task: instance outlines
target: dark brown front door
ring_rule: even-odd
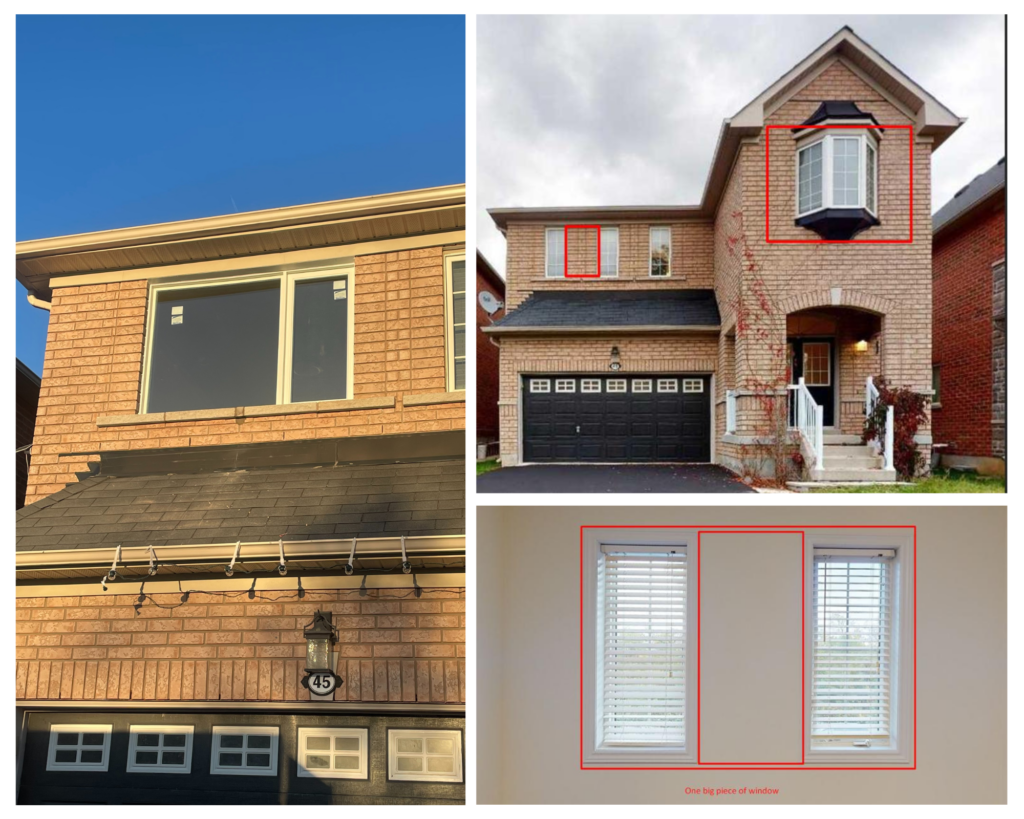
[[[834,338],[798,338],[789,340],[790,362],[793,383],[798,383],[800,377],[804,378],[806,387],[816,402],[823,407],[823,423],[827,428],[835,425],[835,369]]]

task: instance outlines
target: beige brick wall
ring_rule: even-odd
[[[309,701],[309,692],[298,683],[304,675],[305,642],[301,633],[318,608],[332,611],[339,636],[339,673],[345,682],[333,694],[336,701],[465,703],[465,589],[424,589],[418,598],[406,590],[372,590],[366,598],[358,590],[306,591],[300,600],[296,591],[239,592],[192,592],[184,604],[180,594],[151,594],[140,604],[136,595],[121,595],[19,598],[16,602],[16,699],[188,701]]]
[[[354,315],[354,397],[396,396],[394,409],[357,410],[98,428],[95,421],[99,416],[132,414],[138,411],[146,315],[147,281],[136,281],[62,288],[54,291],[26,503],[32,502],[60,490],[97,457],[70,453],[230,444],[452,430],[465,428],[465,403],[404,408],[403,394],[445,392],[444,287],[443,247],[357,257]]]
[[[566,373],[609,372],[610,352],[613,346],[620,348],[621,374],[638,373],[712,373],[716,371],[718,354],[717,341],[715,334],[688,336],[610,336],[599,338],[511,338],[506,336],[501,339],[499,412],[502,465],[507,466],[517,465],[519,455],[519,401],[522,375],[529,373]]]
[[[649,275],[649,243],[650,223],[619,223],[619,276],[615,279],[587,280],[545,279],[545,224],[512,223],[507,230],[506,297],[509,309],[515,309],[533,292],[539,290],[574,290],[584,288],[598,290],[648,290],[691,288],[709,288],[713,286],[714,230],[710,221],[694,221],[671,224],[672,240],[671,276],[665,279],[651,279]],[[594,273],[596,265],[596,230],[569,230],[569,274]]]

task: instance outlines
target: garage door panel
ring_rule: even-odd
[[[572,376],[540,376],[541,389],[546,381],[551,392],[533,392],[530,383],[534,376],[524,377],[523,393],[524,419],[524,460],[531,462],[555,461],[606,462],[705,461],[710,459],[710,397],[707,377],[687,376],[630,376],[625,380],[627,392],[620,392],[623,376]],[[556,385],[574,392],[556,392]],[[609,380],[616,391],[608,392]]]

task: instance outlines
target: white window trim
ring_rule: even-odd
[[[619,274],[621,254],[620,245],[621,234],[618,226],[613,225],[607,226],[602,225],[598,228],[600,232],[607,231],[615,231],[616,237],[615,274],[604,275],[603,271],[599,269],[599,278],[606,279],[615,279],[619,278]],[[602,258],[604,254],[604,245],[602,242]]]
[[[463,782],[462,745],[462,732],[458,730],[424,729],[388,729],[388,781]],[[441,738],[454,740],[453,764],[453,773],[430,772],[398,772],[396,764],[398,754],[396,740],[402,738],[420,738],[424,740]]]
[[[799,218],[828,209],[848,210],[857,209],[864,209],[877,218],[878,189],[879,141],[869,130],[861,131],[850,129],[847,133],[844,128],[844,133],[838,134],[824,133],[809,139],[805,133],[796,137],[800,142],[794,155],[795,183],[795,217]],[[835,139],[857,139],[861,142],[859,152],[858,203],[853,205],[833,205],[833,143]],[[800,173],[800,154],[817,143],[823,143],[822,152],[822,203],[820,207],[801,212],[799,191]],[[875,209],[867,209],[866,176],[867,154],[866,147],[869,141],[875,151],[874,181],[875,185]]]
[[[534,394],[550,394],[551,390],[551,379],[533,378],[529,378],[530,388],[530,392]],[[540,388],[541,385],[545,385],[543,389]]]
[[[600,378],[580,378],[580,392],[591,394],[602,393],[602,384]],[[587,384],[596,384],[597,389],[588,389]]]
[[[307,727],[298,729],[296,754],[297,776],[307,778],[350,779],[368,780],[368,728]],[[319,769],[309,769],[304,766],[303,761],[305,754],[310,753],[304,749],[306,740],[310,737],[331,737],[332,750],[324,753],[332,758],[337,752],[333,750],[333,741],[335,737],[355,738],[359,739],[359,768],[351,770]]]
[[[466,255],[464,251],[443,254],[443,258],[445,274],[444,279],[445,346],[446,352],[446,383],[448,391],[455,391],[466,387],[457,388],[455,384],[455,365],[456,361],[454,339],[455,322],[456,317],[452,314],[454,293],[453,284],[453,263],[457,261],[466,261]],[[464,314],[462,318],[464,334],[464,343],[468,346],[468,325]],[[467,272],[464,287],[468,287],[468,269]],[[464,364],[468,359],[464,349],[463,360]],[[468,381],[468,367],[466,367],[466,376]],[[463,290],[464,296],[469,291]]]
[[[552,279],[564,278],[565,270],[564,264],[565,260],[565,235],[564,226],[554,227],[545,227],[545,243],[544,247],[545,261],[545,278]],[[549,266],[550,258],[548,251],[549,236],[553,234],[557,234],[562,242],[562,248],[563,264],[561,269],[553,272]]]
[[[705,382],[703,378],[697,377],[682,378],[682,392],[688,394],[699,394],[705,392]],[[696,389],[691,389],[690,387],[695,384],[698,388]]]
[[[658,378],[657,381],[656,388],[658,393],[679,393],[679,379],[675,378]],[[666,389],[662,389],[663,385],[665,385]],[[670,384],[671,388],[668,388]]]
[[[896,530],[883,534],[852,533],[848,530],[808,530],[805,554],[805,616],[808,626],[805,630],[805,691],[805,765],[911,765],[913,752],[914,654],[913,614],[914,610],[914,536],[906,530]],[[896,644],[891,692],[891,717],[893,744],[891,748],[813,747],[811,732],[813,668],[814,614],[814,548],[862,549],[869,555],[873,549],[891,549],[896,551],[894,562],[896,599],[893,614],[893,631]]]
[[[590,767],[668,765],[696,765],[696,713],[697,667],[695,626],[697,615],[697,597],[695,585],[699,570],[697,548],[688,548],[697,544],[696,530],[667,529],[642,529],[642,534],[624,535],[621,529],[600,529],[586,528],[583,537],[583,645],[582,649],[583,685],[583,764]],[[629,748],[620,746],[602,747],[598,742],[598,728],[600,721],[597,692],[598,657],[601,649],[598,644],[598,564],[602,546],[617,545],[666,547],[673,546],[687,551],[687,603],[685,748],[660,749],[647,747]]]
[[[628,389],[629,387],[627,378],[615,378],[611,379],[607,379],[605,386],[606,393],[617,394],[624,394],[628,393]],[[612,389],[611,384],[621,384],[621,389]]]
[[[273,776],[277,775],[279,764],[279,726],[269,726],[226,725],[228,726],[213,726],[211,742],[211,764],[210,771],[211,775]],[[219,766],[218,761],[220,751],[245,753],[247,741],[243,739],[243,748],[239,749],[229,748],[224,750],[220,746],[220,737],[226,734],[265,735],[271,736],[271,747],[265,750],[271,755],[271,766],[266,769],[226,766]]]
[[[576,393],[576,378],[555,378],[555,392],[562,394]],[[571,389],[563,389],[561,384],[567,384],[571,385]]]
[[[651,378],[632,378],[629,386],[631,394],[648,394],[652,393],[654,388],[653,381]],[[647,389],[637,389],[636,386],[637,382],[643,383],[647,383]]]
[[[672,229],[671,225],[654,225],[649,228],[649,264],[648,277],[658,280],[668,279],[672,277],[673,273],[672,246]],[[664,275],[653,275],[653,234],[655,230],[667,230],[669,235],[668,246],[668,272]]]
[[[129,745],[126,771],[136,773],[173,774],[191,774],[191,769],[194,729],[193,725],[129,725]],[[135,762],[136,751],[155,751],[160,761],[162,751],[183,751],[185,758],[183,765],[172,765],[159,763],[152,765],[139,764]],[[159,748],[137,747],[138,734],[185,735],[185,746],[176,748],[164,747],[162,737]]]
[[[84,724],[52,724],[50,728],[49,742],[46,766],[46,771],[81,771],[106,772],[109,768],[112,725]],[[104,735],[103,746],[89,746],[85,749],[91,750],[102,749],[102,759],[100,763],[60,763],[55,760],[57,738],[59,733],[100,733]],[[84,747],[77,744],[76,749],[80,750]],[[63,746],[66,750],[72,746]]]
[[[278,281],[280,286],[280,301],[276,405],[291,403],[292,312],[296,282],[319,279],[346,279],[348,321],[346,395],[327,400],[347,400],[354,397],[354,332],[355,266],[353,261],[339,261],[307,269],[300,269],[255,275],[243,275],[194,278],[169,282],[151,282],[147,296],[147,315],[139,405],[139,413],[148,413],[149,385],[158,295],[179,290],[190,290],[234,284],[246,284],[261,281]]]

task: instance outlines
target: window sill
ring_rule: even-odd
[[[403,406],[408,407],[455,403],[464,403],[466,399],[465,390],[459,390],[441,393],[430,393],[407,395],[403,396]]]
[[[323,412],[394,408],[396,399],[392,397],[378,397],[246,407],[153,413],[99,417],[96,422],[98,427],[126,426],[208,420],[217,420]]]

